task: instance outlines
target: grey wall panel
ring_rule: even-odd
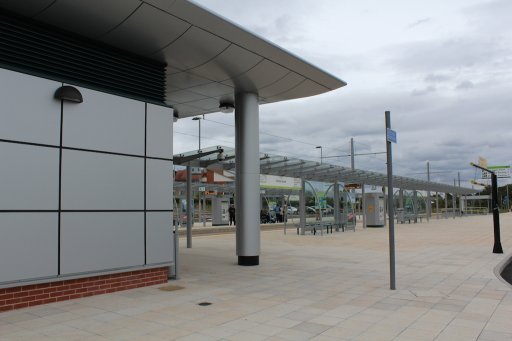
[[[81,213],[63,213],[61,217],[61,274],[68,274],[119,268],[123,267],[144,265],[144,212],[101,212]]]
[[[174,252],[172,228],[172,219],[171,221],[172,212],[148,212],[146,217],[147,249],[147,264],[152,264],[166,262],[174,262]]]
[[[134,157],[69,150],[63,150],[62,169],[62,209],[67,210],[144,210],[144,159]]]
[[[148,156],[172,159],[173,152],[173,148],[172,144],[173,140],[172,132],[173,126],[173,109],[165,107],[158,106],[151,104],[147,104],[147,144],[146,155]]]
[[[146,208],[149,210],[172,210],[172,177],[173,165],[171,161],[155,160],[147,159],[146,172]]]
[[[53,276],[57,276],[58,266],[58,213],[0,213],[0,282],[7,282],[19,280]]]
[[[58,210],[58,205],[59,153],[59,149],[27,145],[0,142],[0,210]]]
[[[144,155],[145,125],[145,103],[88,89],[77,87],[83,95],[83,103],[64,103],[63,134],[63,146],[130,154]]]
[[[60,83],[3,69],[0,69],[0,101],[2,108],[0,111],[0,138],[4,139],[55,145],[59,145],[60,137],[60,101],[54,99],[54,92],[62,85]]]

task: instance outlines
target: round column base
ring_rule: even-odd
[[[259,256],[238,256],[238,265],[245,266],[252,266],[259,265]]]

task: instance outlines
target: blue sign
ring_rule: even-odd
[[[397,143],[397,138],[396,131],[393,130],[389,128],[387,128],[386,135],[386,139],[388,142]]]

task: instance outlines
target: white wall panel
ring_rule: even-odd
[[[146,218],[147,244],[147,264],[152,264],[166,262],[174,262],[174,249],[172,227],[172,219],[171,221],[172,212],[148,212]]]
[[[172,144],[173,140],[172,132],[173,126],[173,109],[171,108],[163,107],[151,104],[147,104],[147,156],[171,159],[173,155],[173,148]]]
[[[59,153],[59,149],[27,145],[0,142],[0,210],[58,210],[58,205]]]
[[[151,159],[146,159],[146,208],[149,210],[172,210],[172,176],[173,166],[172,161],[157,160]]]
[[[69,150],[63,150],[62,171],[62,209],[67,210],[144,210],[144,159],[133,157]]]
[[[143,265],[144,261],[144,212],[103,212],[81,213],[63,213],[61,217],[61,270],[62,274],[68,274]]]
[[[3,69],[0,69],[0,102],[2,107],[0,111],[0,139],[3,139],[46,144],[59,145],[60,137],[60,118],[61,112],[60,105],[60,101],[54,99],[54,94],[57,89],[61,87],[61,83],[19,73]]]
[[[58,266],[58,213],[0,213],[0,282],[7,282],[19,280],[53,276],[57,276]]]
[[[83,96],[83,103],[64,103],[63,134],[63,146],[106,151],[129,154],[144,155],[145,131],[145,103],[84,88],[78,87]]]

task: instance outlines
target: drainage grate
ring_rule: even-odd
[[[209,302],[208,302],[202,302],[197,304],[200,306],[208,306],[213,304]]]

